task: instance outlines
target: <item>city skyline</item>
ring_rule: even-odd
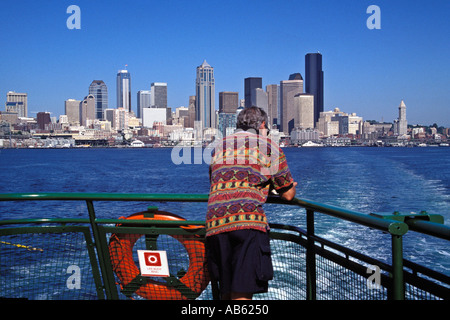
[[[41,3],[6,0],[0,16],[4,22],[0,35],[9,45],[0,55],[0,62],[7,77],[0,78],[0,93],[5,103],[7,91],[24,92],[28,94],[28,114],[34,117],[38,111],[48,111],[57,116],[64,113],[64,102],[69,99],[81,100],[88,95],[89,84],[94,80],[103,80],[109,88],[108,107],[115,107],[115,73],[126,65],[133,78],[131,97],[132,110],[136,112],[136,92],[149,89],[152,82],[168,83],[168,106],[174,109],[181,106],[188,106],[190,96],[195,95],[195,67],[204,60],[214,67],[216,101],[221,91],[239,92],[239,98],[244,99],[244,79],[250,77],[262,77],[262,87],[288,79],[290,74],[299,73],[305,78],[305,54],[319,52],[323,55],[324,87],[324,112],[337,107],[348,112],[354,112],[368,120],[393,122],[396,118],[399,101],[404,100],[408,108],[408,124],[435,124],[450,127],[449,94],[448,90],[450,67],[446,59],[450,53],[450,45],[444,40],[450,25],[446,18],[450,8],[450,3],[443,1],[419,2],[395,1],[362,2],[349,6],[350,1],[331,2],[280,1],[273,7],[269,1],[253,1],[218,3],[209,4],[212,14],[198,23],[191,23],[201,3],[197,1],[148,4],[142,1],[127,3],[76,1],[81,10],[81,30],[69,30],[66,25],[68,1]],[[370,15],[365,10],[372,4],[379,5],[381,12],[381,30],[370,30],[365,24]],[[150,8],[158,13],[151,22],[143,17]],[[122,17],[134,17],[119,27],[114,21]],[[126,39],[126,45],[120,45],[120,39]]]

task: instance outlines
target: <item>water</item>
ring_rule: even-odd
[[[403,213],[424,211],[444,215],[445,224],[450,225],[450,148],[355,148],[285,148],[285,153],[294,178],[298,181],[297,197],[366,213],[399,211]],[[207,163],[175,165],[171,159],[171,148],[145,149],[100,149],[0,149],[0,193],[77,192],[128,193],[208,193],[209,188]],[[385,234],[322,215],[317,215],[316,233],[324,237],[389,262],[390,242]],[[424,264],[446,274],[450,274],[450,254],[447,242],[409,231],[404,240],[405,258]],[[62,206],[62,210],[55,210],[55,202],[42,202],[37,206],[31,203],[13,203],[1,202],[0,207],[0,219],[43,217],[87,217],[86,207],[84,202],[67,203]],[[269,221],[305,227],[304,210],[276,205],[266,205]],[[118,203],[113,205],[105,203],[96,205],[97,215],[102,218],[115,218],[143,210],[147,207],[147,203]],[[206,203],[158,203],[158,208],[179,214],[188,219],[205,219]]]

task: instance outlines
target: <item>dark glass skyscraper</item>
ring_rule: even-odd
[[[306,93],[314,95],[314,126],[318,120],[320,116],[320,112],[324,112],[324,89],[323,91],[324,83],[324,77],[322,69],[322,55],[319,53],[308,53],[305,57],[305,89]]]
[[[245,107],[247,108],[252,106],[252,97],[254,90],[258,88],[262,88],[262,78],[258,77],[250,77],[244,79],[244,89]]]
[[[93,95],[95,98],[95,105],[96,119],[103,119],[104,115],[103,114],[104,110],[108,109],[108,93],[106,84],[101,80],[93,80],[89,88],[89,94]]]

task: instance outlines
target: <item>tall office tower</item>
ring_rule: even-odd
[[[18,93],[11,91],[10,90],[7,94],[7,98],[5,107],[7,112],[16,112],[18,115],[18,117],[28,117],[27,97],[27,93]]]
[[[79,107],[80,112],[79,113],[79,121],[81,126],[86,126],[87,124],[87,120],[94,120],[96,117],[96,107],[95,98],[94,96],[90,94],[90,95],[86,96],[83,101],[80,102]]]
[[[147,90],[141,90],[137,92],[137,116],[138,118],[142,118],[143,114],[143,108],[150,108],[151,106],[151,91]]]
[[[117,76],[117,108],[123,108],[129,112],[131,112],[131,78],[130,73],[126,70],[119,70]]]
[[[106,84],[101,80],[93,80],[89,87],[89,94],[94,96],[96,104],[95,108],[96,114],[96,119],[103,119],[103,113],[108,107],[108,92]]]
[[[290,76],[290,80],[284,80],[280,82],[280,131],[283,131],[288,136],[294,127],[294,117],[295,115],[294,98],[296,94],[303,93],[303,80],[300,74],[295,74]]]
[[[156,82],[151,84],[151,107],[156,108],[167,108],[167,83],[164,83]]]
[[[201,129],[210,128],[216,128],[215,99],[215,91],[214,68],[212,67],[205,60],[201,65],[197,67],[196,84],[196,116],[195,121],[198,121]]]
[[[239,103],[238,92],[219,92],[219,113],[236,113],[237,108],[239,107]]]
[[[278,120],[279,118],[278,114],[279,110],[279,86],[275,84],[271,84],[273,85],[267,85],[266,88],[267,95],[268,101],[268,116],[272,126],[278,124]]]
[[[239,101],[238,92],[219,92],[219,104],[218,125],[218,129],[224,137],[234,132],[236,128],[236,112],[239,106]]]
[[[314,128],[314,96],[309,94],[298,94],[294,96],[294,108],[295,113],[294,120],[294,127],[302,129],[310,129]]]
[[[188,121],[185,121],[185,127],[188,128],[194,128],[195,114],[195,96],[189,96],[188,113]]]
[[[44,130],[46,125],[51,123],[51,119],[50,114],[49,112],[38,112],[37,115],[37,123],[39,127],[39,129]]]
[[[322,70],[322,55],[319,53],[308,53],[305,57],[305,75],[306,79],[305,88],[306,93],[314,95],[314,123],[316,123],[320,116],[320,112],[324,112],[324,74]]]
[[[251,102],[252,106],[256,106],[263,109],[266,113],[267,115],[268,113],[268,97],[266,92],[261,88],[257,88],[253,89],[251,97],[252,101]]]
[[[75,126],[80,124],[80,102],[82,101],[71,99],[69,99],[65,101],[65,114],[67,115],[68,123]]]
[[[252,96],[254,93],[254,89],[258,88],[262,88],[262,78],[260,77],[249,77],[244,79],[244,89],[245,107],[247,108],[252,106]]]
[[[403,100],[402,100],[398,108],[399,110],[399,115],[398,119],[396,123],[397,127],[397,131],[398,135],[406,135],[407,133],[407,127],[406,110],[406,106]]]

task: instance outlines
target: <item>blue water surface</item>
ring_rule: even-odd
[[[388,148],[349,147],[345,148],[284,148],[291,172],[297,182],[297,197],[319,202],[365,213],[390,213],[397,211],[404,213],[417,213],[423,210],[435,214],[441,214],[445,219],[445,224],[450,225],[450,148],[442,147],[430,148]],[[202,159],[202,154],[191,150],[191,163],[174,164],[172,148],[137,149],[131,148],[94,148],[86,149],[0,149],[0,193],[77,192],[122,193],[198,193],[207,194],[209,190],[208,165]],[[390,238],[381,232],[323,215],[316,214],[316,232],[321,236],[389,262]],[[86,204],[82,202],[70,202],[62,204],[49,203],[0,202],[0,219],[74,217],[87,217]],[[414,261],[434,265],[438,271],[450,274],[450,254],[447,242],[412,232],[408,232],[404,240],[405,257]],[[266,205],[266,211],[270,222],[283,223],[305,227],[305,211],[291,206]],[[102,218],[116,218],[147,209],[148,203],[115,203],[96,203],[97,215]],[[205,219],[206,203],[167,203],[156,204],[160,209],[176,213],[188,219]]]

